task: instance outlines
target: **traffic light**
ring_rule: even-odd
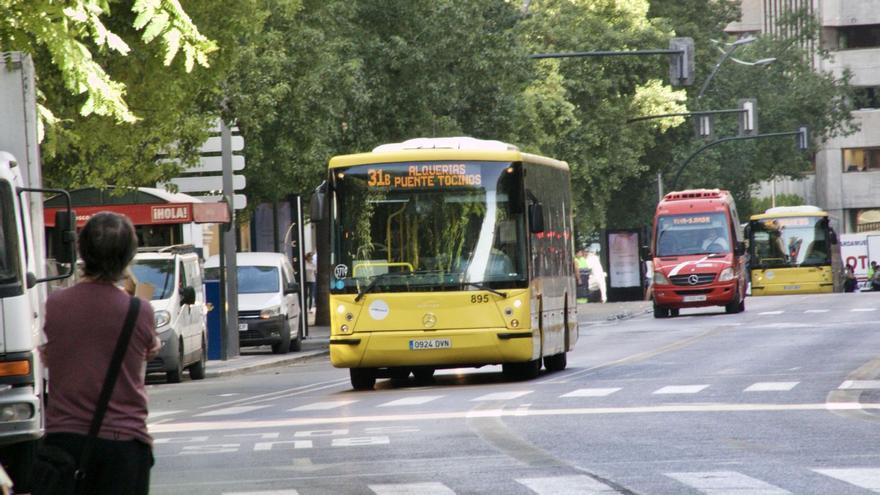
[[[694,42],[692,38],[688,37],[681,37],[677,38],[671,38],[669,48],[673,51],[680,51],[683,53],[674,53],[670,55],[670,84],[673,86],[689,86],[693,84],[694,80]]]
[[[710,114],[699,114],[696,119],[696,129],[698,137],[710,140],[714,137],[714,115]]]
[[[743,99],[739,101],[739,107],[741,111],[739,115],[739,136],[745,136],[758,135],[757,103],[756,99]]]
[[[800,126],[798,130],[797,139],[798,148],[803,151],[807,150],[809,147],[809,134],[808,127],[804,126]]]

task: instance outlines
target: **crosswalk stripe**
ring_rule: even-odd
[[[847,380],[842,383],[837,389],[880,389],[880,380]]]
[[[824,313],[829,312],[829,309],[808,309],[810,310],[805,310],[804,313]]]
[[[499,392],[487,394],[482,396],[471,399],[471,401],[493,401],[510,400],[518,398],[526,395],[532,393],[531,389],[524,391],[519,391]]]
[[[298,490],[269,490],[267,491],[259,491],[237,492],[223,492],[223,495],[298,495]]]
[[[812,469],[816,472],[845,482],[873,492],[880,493],[880,468],[849,468],[847,469]]]
[[[678,481],[707,495],[790,495],[788,491],[740,473],[731,471],[712,471],[708,472],[691,472],[665,473],[665,475]]]
[[[653,394],[692,394],[697,393],[703,390],[710,385],[685,385],[683,386],[669,386],[663,387],[653,392]]]
[[[746,388],[744,392],[773,391],[789,391],[799,384],[799,382],[757,382]]]
[[[369,485],[369,488],[378,495],[455,495],[455,492],[450,489],[443,484],[438,482],[424,482],[422,483],[396,484],[385,484]]]
[[[578,389],[560,396],[561,397],[604,397],[612,394],[622,389],[618,387],[619,388],[590,388]]]
[[[219,409],[194,415],[196,417],[218,416],[222,416],[242,414],[253,411],[270,407],[267,404],[262,406],[238,406]]]
[[[398,406],[415,405],[419,405],[424,404],[443,397],[444,396],[417,396],[415,397],[409,397],[395,400],[385,403],[381,404],[376,407],[391,407]]]
[[[357,402],[357,400],[342,400],[338,401],[325,401],[308,404],[287,410],[291,412],[298,411],[304,411],[327,410],[338,408]]]
[[[619,493],[617,490],[588,476],[582,475],[573,475],[571,476],[564,476],[533,478],[516,479],[515,481],[527,487],[539,495],[588,495],[611,494]]]
[[[149,411],[148,420],[152,420],[164,416],[171,415],[183,412],[186,412],[183,410],[169,410],[167,411]]]
[[[876,308],[853,308],[852,307],[851,312],[871,312],[876,311]]]
[[[778,311],[770,311],[760,312],[759,315],[777,315],[782,314],[785,312],[781,310],[776,310]]]

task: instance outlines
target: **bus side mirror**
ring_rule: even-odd
[[[831,244],[834,245],[838,244],[838,238],[835,231],[829,227],[829,239]]]
[[[745,242],[741,241],[737,241],[735,246],[734,253],[737,256],[741,256],[745,254],[746,250],[746,246]]]
[[[530,204],[528,208],[528,212],[530,228],[530,233],[540,233],[544,232],[543,209],[541,203],[536,202]]]
[[[192,286],[187,286],[180,289],[181,299],[181,303],[184,305],[190,305],[194,304],[196,300],[196,295],[195,290]]]
[[[324,221],[324,215],[326,202],[327,182],[323,181],[315,190],[310,200],[310,222],[317,223]]]
[[[58,263],[70,264],[74,263],[76,259],[75,238],[76,238],[75,227],[75,213],[71,210],[64,210],[55,212],[55,226],[53,236],[51,240],[55,259]]]

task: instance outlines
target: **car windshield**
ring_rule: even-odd
[[[496,289],[522,286],[526,279],[525,233],[520,168],[509,163],[484,162],[430,163],[419,162],[357,166],[336,174],[337,215],[333,229],[333,267],[331,291],[354,292],[375,281],[384,290],[396,291],[417,290],[473,290],[473,283]]]
[[[731,251],[731,245],[726,215],[721,212],[674,215],[665,215],[658,217],[656,239],[656,256],[662,257],[727,253]]]
[[[174,259],[135,259],[132,264],[131,269],[137,281],[142,284],[147,283],[153,286],[154,290],[151,300],[161,300],[171,297],[174,286]]]
[[[280,280],[278,268],[274,266],[237,266],[237,287],[239,295],[240,294],[275,293],[279,291],[280,285]],[[205,269],[205,280],[219,280],[219,267],[211,267]]]
[[[752,257],[752,266],[756,268],[777,268],[803,266],[817,266],[831,264],[828,237],[828,222],[826,217],[779,217],[751,221],[750,246]]]

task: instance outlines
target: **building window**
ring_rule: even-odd
[[[862,209],[858,210],[850,210],[854,212],[854,220],[855,232],[865,232],[880,231],[880,209]]]
[[[880,147],[872,147],[870,148],[859,148],[843,149],[843,172],[880,171]]]
[[[854,107],[858,109],[873,109],[880,108],[880,86],[872,86],[870,87],[854,87]]]
[[[838,46],[840,50],[865,48],[880,47],[880,24],[873,24],[871,25],[865,25],[842,27],[838,28]]]

